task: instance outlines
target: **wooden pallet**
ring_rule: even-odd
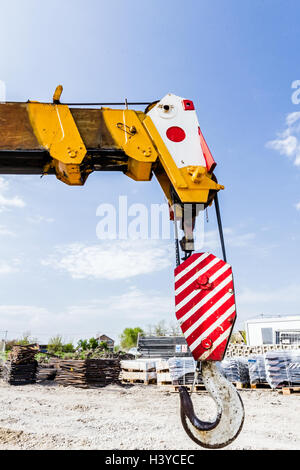
[[[173,385],[175,393],[176,392],[178,392],[180,387],[186,387],[187,389],[187,390],[191,391],[193,387],[193,385]],[[198,384],[194,386],[194,390],[195,392],[200,391],[206,391],[206,390],[203,384]]]
[[[295,387],[291,386],[293,387],[282,387],[282,389],[278,391],[280,392],[284,395],[289,395],[293,393],[300,393],[300,386],[293,386]]]
[[[157,381],[157,385],[160,386],[171,386],[173,385],[172,382],[173,381]]]
[[[271,388],[269,384],[266,382],[263,383],[251,384],[250,385],[251,389],[269,389]]]
[[[249,389],[250,387],[250,386],[247,382],[246,384],[241,382],[232,382],[232,386],[233,384],[238,390],[245,389]]]
[[[148,385],[152,385],[156,384],[156,379],[145,380],[139,379],[122,379],[122,383],[127,384],[134,384],[138,385],[139,384]]]

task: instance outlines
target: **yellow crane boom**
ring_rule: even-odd
[[[163,106],[161,122],[168,121],[169,128],[175,128],[180,115],[195,113],[194,110],[179,109],[174,117],[174,95],[168,95],[160,102],[152,104],[143,112],[127,109],[116,109],[106,108],[96,109],[79,107],[75,108],[59,103],[62,88],[58,87],[53,98],[53,103],[42,103],[31,101],[24,103],[0,103],[0,174],[55,174],[58,179],[69,185],[83,185],[92,171],[121,171],[136,181],[149,181],[155,174],[170,204],[172,204],[171,187],[175,189],[179,203],[197,203],[210,204],[217,192],[224,187],[218,184],[214,175],[201,160],[202,149],[199,136],[198,150],[194,141],[191,146],[191,153],[198,152],[191,164],[178,165],[165,142],[161,131],[150,113]],[[188,141],[191,128],[187,119],[184,131],[186,135],[184,140]],[[178,109],[184,100],[175,96]],[[178,148],[187,144],[174,140]]]

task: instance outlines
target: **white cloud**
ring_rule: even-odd
[[[144,291],[132,286],[128,291],[117,295],[101,295],[98,299],[84,304],[67,306],[57,311],[34,305],[0,305],[0,318],[1,330],[8,330],[10,338],[18,336],[28,330],[32,336],[37,338],[42,342],[57,334],[61,334],[66,340],[74,339],[76,343],[79,338],[95,336],[97,332],[101,331],[116,339],[125,327],[132,326],[140,326],[144,328],[149,324],[155,324],[162,320],[168,322],[175,320],[173,296],[164,296],[156,291]]]
[[[248,233],[238,234],[234,229],[230,228],[225,228],[224,231],[225,245],[230,246],[236,248],[241,248],[248,247],[251,243],[251,241],[256,237],[255,233],[250,232]],[[220,242],[219,231],[215,230],[205,232],[204,241],[204,248],[208,250],[213,250],[220,247]]]
[[[294,112],[287,115],[286,120],[286,129],[282,132],[277,134],[277,138],[266,143],[266,147],[276,150],[280,154],[291,158],[296,166],[300,166],[300,127],[299,123],[296,125],[300,118],[300,112]]]
[[[288,114],[286,118],[286,123],[289,128],[291,126],[300,119],[300,112],[293,112],[289,114]]]
[[[29,305],[0,305],[0,317],[3,315],[7,315],[10,317],[20,317],[26,319],[26,321],[35,317],[49,313],[46,308]]]
[[[35,224],[39,224],[44,222],[47,223],[52,223],[56,221],[54,220],[56,219],[43,216],[38,215],[36,216],[32,216],[27,218],[27,220],[31,223]]]
[[[155,291],[143,291],[134,287],[132,287],[124,294],[108,296],[85,305],[70,306],[67,310],[67,316],[68,314],[73,321],[75,317],[86,318],[87,315],[96,318],[100,317],[107,316],[109,311],[109,316],[113,318],[117,318],[121,316],[127,320],[136,319],[142,320],[147,319],[159,318],[163,315],[170,315],[170,312],[174,311],[174,299],[171,297],[163,296]]]
[[[274,304],[278,302],[285,304],[293,303],[295,302],[300,303],[300,285],[294,285],[279,287],[275,289],[269,290],[265,289],[261,291],[257,289],[258,290],[254,290],[247,288],[243,289],[238,298],[239,303],[244,304],[266,305],[271,303]]]
[[[5,179],[2,177],[0,177],[0,211],[6,210],[12,208],[21,208],[25,207],[25,203],[21,197],[17,196],[10,197],[5,194],[10,190],[10,186],[9,181]]]
[[[300,284],[291,284],[284,286],[278,286],[274,289],[270,288],[263,288],[260,286],[255,289],[247,287],[240,290],[240,292],[237,292],[236,299],[238,315],[238,324],[243,328],[243,321],[249,318],[257,317],[261,314],[265,314],[270,316],[283,315],[299,316],[300,290]]]
[[[267,143],[268,147],[278,151],[281,155],[285,155],[289,157],[293,157],[297,153],[298,149],[298,140],[295,136],[289,135],[285,138],[285,134],[281,134],[281,138],[276,139]]]
[[[300,202],[299,202],[295,204],[296,209],[299,210],[300,210]]]
[[[2,225],[0,225],[0,236],[6,235],[13,236],[13,237],[17,235],[6,227]]]
[[[130,278],[138,275],[147,274],[163,270],[171,265],[173,256],[172,250],[169,244],[156,241],[134,240],[136,241],[110,241],[95,245],[73,244],[57,248],[54,254],[42,261],[42,264],[59,270],[68,272],[72,278],[79,279],[89,278],[113,280]]]
[[[18,259],[14,259],[9,263],[6,261],[0,261],[0,275],[9,274],[14,273],[19,271],[20,260]]]

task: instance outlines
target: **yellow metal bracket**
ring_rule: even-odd
[[[116,143],[128,156],[128,169],[126,173],[128,176],[137,181],[149,181],[151,178],[152,164],[158,159],[158,154],[148,133],[142,123],[142,119],[145,115],[132,110],[114,110],[105,108],[102,110],[105,123],[113,139]]]
[[[87,152],[85,145],[80,135],[69,108],[65,105],[55,104],[45,104],[34,102],[28,102],[28,112],[33,129],[36,137],[41,146],[48,151],[53,160],[52,166],[55,168],[57,178],[70,185],[83,185],[84,183],[80,170],[80,166]]]

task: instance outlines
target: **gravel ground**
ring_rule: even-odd
[[[188,438],[181,425],[179,414],[179,395],[153,386],[143,386],[137,385],[126,388],[111,386],[101,389],[82,390],[70,387],[64,388],[49,382],[44,385],[33,385],[14,387],[0,381],[0,449],[138,449],[197,450],[201,449]],[[275,391],[268,390],[242,390],[240,393],[244,403],[246,416],[243,430],[239,436],[227,449],[300,449],[300,394],[284,396]],[[214,404],[205,392],[200,392],[193,399],[198,415],[205,419],[214,417]]]

